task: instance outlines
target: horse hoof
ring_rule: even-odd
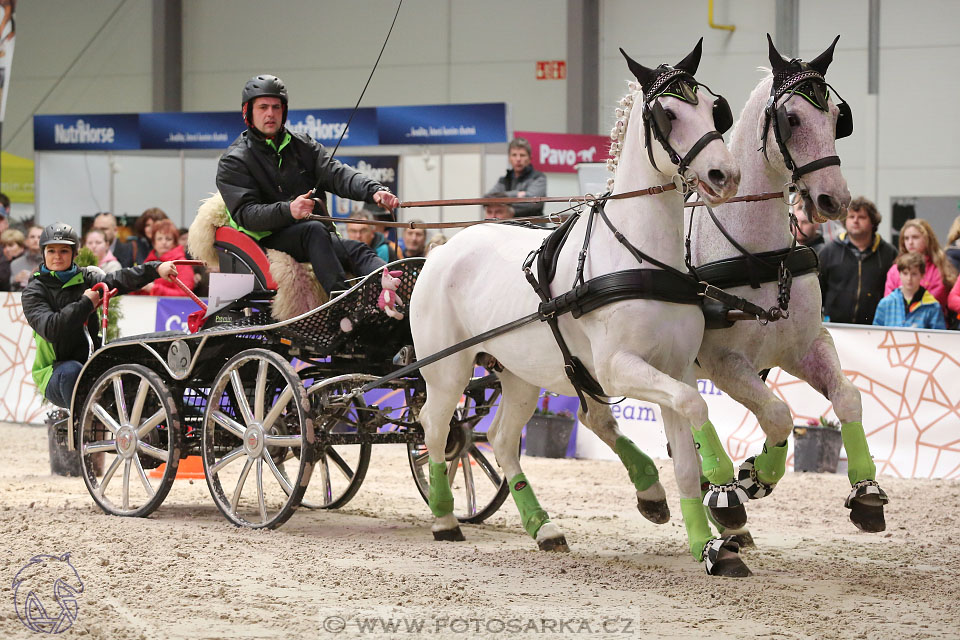
[[[638,509],[643,516],[648,520],[656,524],[663,524],[668,522],[670,518],[670,513],[668,504],[665,499],[652,501],[638,498]]]
[[[538,541],[538,546],[541,551],[568,552],[570,551],[564,536],[561,536],[557,538],[548,538]]]
[[[751,571],[737,555],[736,557],[720,560],[715,563],[710,574],[714,576],[741,578],[739,577],[750,577],[753,575]]]
[[[776,484],[768,484],[761,481],[757,476],[754,465],[756,456],[753,456],[746,459],[740,466],[738,473],[737,483],[751,499],[760,499],[772,493]]]
[[[862,531],[870,533],[883,532],[886,528],[883,506],[879,505],[875,506],[866,504],[856,499],[851,505],[850,520],[854,523],[856,527]]]
[[[752,573],[739,556],[740,546],[732,535],[721,538],[715,538],[710,540],[705,544],[702,555],[707,574],[712,576],[735,577],[750,577]]]
[[[718,524],[719,524],[725,529],[738,529],[743,527],[747,521],[747,514],[744,506],[739,505],[737,506],[724,508],[714,507],[710,507],[711,514]]]
[[[465,538],[459,526],[455,528],[437,531],[433,531],[433,534],[435,541],[445,541],[458,542],[465,541]]]

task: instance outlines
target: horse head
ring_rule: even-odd
[[[711,205],[721,204],[736,194],[740,180],[739,165],[723,143],[722,134],[733,122],[726,100],[695,79],[702,52],[702,37],[690,54],[673,66],[663,64],[655,68],[648,68],[637,62],[620,49],[630,69],[642,88],[642,103],[643,127],[636,127],[637,140],[646,147],[649,161],[658,172],[670,179],[674,173],[683,176],[688,186],[697,189],[704,200]]]
[[[787,60],[777,51],[768,33],[769,58],[772,68],[772,83],[767,103],[758,120],[758,134],[769,166],[789,182],[796,183],[803,199],[804,209],[809,219],[818,222],[844,217],[851,197],[836,151],[836,139],[852,134],[852,115],[849,108],[825,80],[826,71],[832,61],[839,35],[824,52],[808,63],[798,59]]]

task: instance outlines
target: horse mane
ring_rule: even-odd
[[[638,102],[637,97],[641,92],[639,84],[634,81],[627,82],[628,92],[619,102],[619,106],[614,110],[617,120],[610,133],[611,142],[609,152],[610,156],[605,164],[609,172],[615,175],[623,147],[627,127],[633,107]],[[607,178],[607,190],[612,192],[615,178]],[[641,95],[639,102],[643,102]]]

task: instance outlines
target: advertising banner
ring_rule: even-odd
[[[200,308],[193,300],[186,298],[175,298],[157,297],[155,331],[181,331],[185,333],[189,333],[188,322],[188,316]]]
[[[140,147],[144,149],[225,149],[246,128],[240,112],[169,112],[167,113],[145,113],[139,115],[139,125]]]
[[[378,131],[380,144],[470,144],[507,142],[506,105],[502,103],[482,103],[476,104],[442,105],[427,105],[377,108]]]
[[[399,156],[338,156],[337,158],[340,162],[377,181],[389,188],[392,193],[398,194],[398,180]],[[332,203],[330,215],[341,218],[350,217],[353,212],[357,212],[363,209],[365,203],[351,200],[331,194]]]
[[[140,143],[138,126],[139,118],[138,114],[109,114],[105,115],[34,115],[34,149],[38,151],[56,150],[61,151],[86,150],[127,150],[140,148]]]
[[[307,134],[325,146],[333,148],[347,125],[352,109],[315,109],[311,110],[290,110],[286,127],[291,131]],[[340,146],[374,146],[378,145],[377,122],[377,110],[373,108],[361,108],[355,113],[348,129],[344,135]]]
[[[605,136],[549,133],[525,131],[516,131],[514,136],[527,139],[532,147],[532,163],[536,169],[542,172],[567,173],[576,173],[575,165],[579,163],[588,163],[605,162],[609,152],[610,138]]]

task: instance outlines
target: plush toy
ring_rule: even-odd
[[[401,282],[400,277],[403,271],[390,271],[385,267],[382,272],[381,283],[383,289],[379,296],[377,306],[382,310],[390,317],[401,321],[405,315],[396,310],[396,304],[402,301],[396,292]]]

